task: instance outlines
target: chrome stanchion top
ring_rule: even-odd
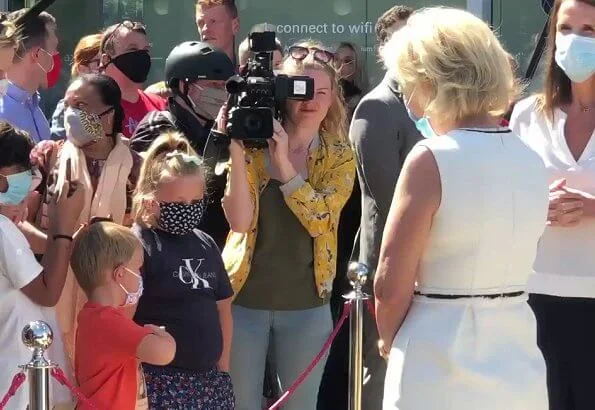
[[[349,264],[347,276],[352,286],[357,287],[357,285],[364,286],[367,282],[369,274],[369,268],[365,264],[357,262],[352,262]]]
[[[345,299],[352,300],[358,298],[364,300],[369,298],[369,296],[363,292],[363,287],[367,282],[369,275],[369,268],[365,264],[357,262],[351,262],[348,268],[347,277],[353,289],[350,293],[344,296]]]
[[[49,379],[49,370],[56,366],[45,359],[45,351],[50,347],[53,342],[53,332],[50,326],[46,323],[42,321],[34,321],[28,323],[24,328],[21,335],[24,345],[30,349],[33,353],[31,361],[24,365],[20,366],[22,369],[28,371],[29,389],[29,410],[50,410]]]
[[[46,323],[42,321],[34,321],[27,324],[22,331],[22,338],[23,344],[33,352],[32,360],[25,366],[32,367],[48,366],[51,364],[44,358],[45,351],[53,344],[53,332],[50,326]]]

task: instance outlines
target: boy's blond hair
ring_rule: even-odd
[[[106,283],[105,271],[110,271],[130,261],[135,253],[141,246],[140,241],[129,228],[110,222],[95,222],[83,230],[78,236],[74,244],[71,259],[71,267],[81,288],[88,296],[98,287]]]

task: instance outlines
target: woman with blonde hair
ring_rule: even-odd
[[[99,52],[102,34],[93,34],[82,37],[75,48],[71,70],[72,80],[80,75],[92,73],[98,73],[99,61]],[[53,140],[62,140],[66,138],[66,133],[64,123],[65,99],[61,99],[58,103],[52,116],[51,125],[51,134]]]
[[[592,387],[592,370],[595,365],[595,331],[591,323],[595,310],[595,184],[595,0],[556,0],[551,11],[547,58],[543,91],[518,103],[511,118],[511,126],[529,146],[539,154],[547,167],[550,185],[548,222],[538,247],[533,274],[529,283],[529,302],[535,313],[538,325],[538,342],[547,363],[550,406],[554,409],[595,409],[595,392]]]
[[[525,294],[538,240],[544,229],[548,206],[546,172],[541,159],[508,129],[499,126],[500,119],[518,90],[506,53],[486,23],[466,11],[444,8],[427,8],[414,13],[403,29],[396,33],[383,50],[385,63],[400,85],[410,115],[426,139],[417,144],[407,157],[395,190],[392,206],[385,227],[378,268],[374,283],[380,354],[388,359],[383,409],[416,410],[426,409],[487,410],[544,410],[548,409],[545,363],[536,343],[536,323]]]
[[[223,201],[223,206],[232,231],[223,252],[223,257],[235,294],[233,307],[235,343],[231,355],[231,372],[237,399],[237,409],[261,409],[263,381],[269,336],[273,332],[272,350],[281,386],[286,389],[315,357],[332,330],[331,312],[328,305],[336,269],[337,245],[337,229],[340,213],[352,190],[355,170],[354,158],[346,137],[345,113],[338,83],[338,76],[332,65],[332,55],[318,44],[306,42],[292,47],[281,68],[281,74],[310,76],[314,79],[314,98],[309,101],[288,101],[283,109],[281,122],[274,121],[274,134],[268,141],[268,149],[245,149],[239,141],[233,139],[230,148],[231,160],[227,191]],[[283,409],[289,410],[314,409],[324,363],[320,363]],[[225,106],[217,126],[220,132],[225,130]]]

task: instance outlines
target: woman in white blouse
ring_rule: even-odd
[[[548,211],[548,183],[546,170],[539,156],[508,129],[500,126],[500,118],[518,91],[507,54],[488,25],[472,14],[463,10],[435,7],[416,11],[383,48],[383,59],[391,75],[398,81],[406,108],[419,131],[426,137],[411,150],[400,174],[385,227],[374,284],[380,355],[388,359],[383,401],[383,410],[547,410],[546,364],[536,342],[536,320],[527,302],[526,290],[539,239],[544,230]]]
[[[547,227],[539,245],[534,268],[535,273],[529,282],[530,302],[538,321],[538,341],[547,362],[550,409],[595,409],[595,390],[593,386],[593,370],[595,366],[595,93],[595,0],[556,0],[550,20],[549,48],[545,83],[543,93],[517,103],[511,119],[511,127],[533,149],[541,156],[549,172],[550,182],[550,203]]]

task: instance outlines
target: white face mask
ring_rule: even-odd
[[[578,83],[588,80],[591,76],[595,74],[595,38],[587,37],[574,34],[567,34],[557,33],[555,40],[556,45],[555,60],[557,64],[573,82]]]
[[[193,99],[189,98],[194,110],[200,113],[204,113],[210,119],[214,120],[217,116],[222,106],[227,100],[227,94],[226,90],[212,87],[204,87],[202,90],[198,101],[193,101]]]
[[[144,288],[143,283],[143,278],[139,275],[129,269],[124,267],[125,270],[138,278],[139,280],[138,288],[136,292],[129,292],[122,284],[118,284],[126,294],[126,298],[124,306],[134,305],[138,304],[138,302],[143,293]]]
[[[78,147],[82,148],[98,141],[104,137],[105,133],[101,122],[100,117],[112,110],[111,108],[99,115],[74,108],[68,107],[64,113],[64,123],[67,141],[68,140]]]

